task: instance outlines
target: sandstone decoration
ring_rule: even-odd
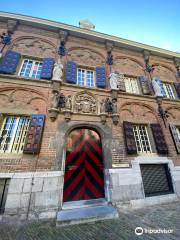
[[[71,60],[78,62],[78,64],[82,64],[83,65],[85,64],[91,66],[101,66],[105,64],[105,59],[98,53],[90,49],[72,49],[74,50],[70,50],[68,54],[68,59]]]
[[[51,44],[40,39],[30,38],[25,38],[18,40],[13,46],[12,50],[19,52],[22,54],[27,55],[32,55],[33,52],[34,54],[35,52],[36,56],[45,57],[54,57],[55,53],[56,53],[55,49]]]
[[[161,80],[166,81],[172,81],[170,82],[176,81],[176,78],[174,73],[169,69],[168,68],[161,65],[158,65],[154,67],[153,76],[159,76]]]
[[[113,69],[116,71],[118,71],[124,74],[128,74],[132,75],[139,76],[144,74],[144,70],[143,70],[142,66],[135,61],[132,60],[128,58],[116,58],[114,61]]]
[[[82,93],[78,93],[74,98],[74,111],[75,113],[92,114],[97,114],[97,102],[95,98],[91,95],[90,94],[85,92],[80,92]]]

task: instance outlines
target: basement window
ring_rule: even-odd
[[[142,177],[145,195],[147,197],[161,195],[169,194],[174,192],[173,189],[172,181],[170,171],[168,167],[168,164],[141,164],[140,166]]]
[[[3,214],[5,209],[5,205],[7,196],[8,190],[10,179],[0,179],[0,214]]]

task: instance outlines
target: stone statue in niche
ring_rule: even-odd
[[[114,73],[114,71],[110,73],[112,74],[109,75],[110,82],[110,86],[112,90],[118,90],[119,75],[119,73],[115,71]]]
[[[113,112],[113,105],[112,101],[108,98],[106,98],[105,102],[105,106],[106,112],[111,113]]]
[[[96,100],[91,96],[85,93],[78,95],[75,99],[75,106],[74,108],[76,112],[87,113],[95,113],[97,110]]]
[[[53,75],[52,80],[61,81],[62,81],[63,69],[63,64],[62,64],[60,59],[58,59],[57,63],[54,64]]]
[[[100,103],[100,113],[105,113],[106,111],[106,103],[104,99],[102,99],[102,101]]]
[[[112,101],[112,110],[113,114],[116,113],[117,113],[117,101],[118,100],[114,99]]]
[[[59,105],[58,103],[59,108],[65,108],[66,99],[63,93],[60,93],[59,98]]]
[[[51,100],[51,104],[50,107],[53,108],[58,109],[59,105],[59,95],[56,91],[56,94],[55,92]]]
[[[65,107],[67,110],[71,110],[72,108],[72,98],[70,94],[66,99],[65,106]]]

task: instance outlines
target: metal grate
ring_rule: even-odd
[[[133,130],[135,138],[136,144],[137,149],[138,153],[151,153],[152,151],[150,142],[148,134],[147,127],[144,125],[133,125]]]
[[[173,193],[173,189],[171,177],[167,164],[142,164],[140,165],[142,177],[144,188],[145,196],[153,196],[166,194]]]

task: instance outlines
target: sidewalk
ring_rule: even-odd
[[[25,223],[0,223],[0,240],[56,240],[54,239],[63,240],[121,240],[125,239],[129,240],[138,239],[161,239],[165,240],[174,239],[180,240],[180,202],[176,202],[178,203],[174,203],[158,206],[150,207],[145,209],[135,210],[127,210],[119,211],[120,215],[119,219],[112,220],[108,220],[100,222],[56,228],[55,225],[55,221],[23,222]],[[142,227],[144,231],[148,230],[152,231],[152,229],[159,230],[173,231],[173,233],[144,233],[140,236],[137,236],[134,231],[136,227]]]

